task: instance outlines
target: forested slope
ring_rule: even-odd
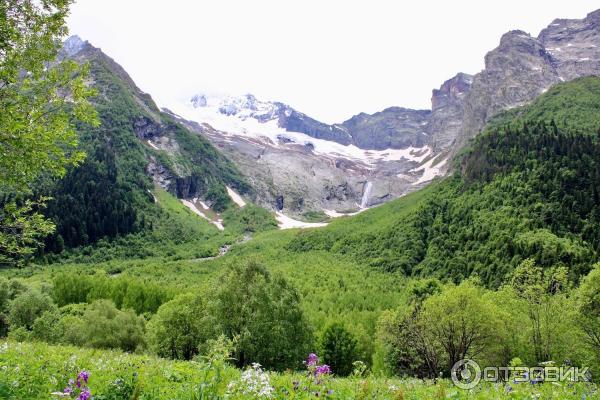
[[[422,193],[418,206],[408,213],[397,213],[393,211],[410,199],[401,199],[355,218],[332,225],[326,229],[299,233],[288,245],[288,249],[301,252],[311,249],[321,249],[352,255],[365,264],[390,271],[400,270],[408,275],[431,276],[458,281],[474,274],[479,275],[486,284],[497,288],[520,261],[531,258],[544,267],[568,266],[574,278],[586,273],[596,258],[599,247],[600,219],[600,204],[597,187],[600,183],[600,113],[600,78],[588,77],[555,86],[533,103],[498,116],[463,152],[457,160],[457,171],[454,176],[433,184]]]
[[[243,193],[248,193],[250,188],[233,164],[219,153],[207,140],[183,127],[169,116],[159,110],[149,95],[141,91],[122,68],[100,50],[76,38],[70,39],[75,50],[65,56],[89,65],[92,86],[98,91],[91,100],[98,113],[101,124],[97,127],[79,125],[80,146],[87,156],[82,164],[69,170],[65,177],[56,181],[40,182],[39,191],[52,197],[46,212],[57,226],[56,233],[47,240],[47,251],[56,252],[69,248],[96,243],[99,239],[120,237],[131,233],[151,231],[163,212],[150,191],[160,186],[175,196],[185,198],[197,197],[206,198],[216,209],[223,211],[232,205],[225,191],[226,184]],[[155,148],[150,141],[163,141],[169,145],[167,150]]]

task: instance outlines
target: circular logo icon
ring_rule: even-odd
[[[471,360],[460,360],[454,364],[451,370],[451,378],[455,386],[466,390],[471,389],[478,385],[481,380],[481,368],[475,361]]]

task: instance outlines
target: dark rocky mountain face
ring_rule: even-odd
[[[392,107],[371,115],[363,113],[359,114],[344,122],[343,125],[348,131],[352,138],[352,143],[361,148],[368,149],[384,150],[390,148],[400,149],[410,147],[421,147],[426,145],[428,141],[426,130],[431,111],[427,110],[415,110],[398,107]]]
[[[584,76],[600,74],[600,9],[581,20],[556,19],[535,38],[522,31],[511,31],[503,36],[498,47],[487,54],[485,58],[485,70],[474,76],[471,90],[465,100],[462,127],[452,146],[453,151],[460,149],[468,140],[476,135],[491,118],[500,111],[526,104],[546,91],[554,84]]]
[[[435,152],[443,152],[453,143],[455,138],[459,135],[462,128],[462,121],[464,110],[464,101],[471,88],[473,77],[467,74],[461,73],[443,83],[439,89],[434,89],[432,93],[432,110],[427,127],[428,137]]]

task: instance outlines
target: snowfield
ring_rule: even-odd
[[[408,172],[413,172],[417,173],[422,171],[422,176],[416,181],[411,184],[416,185],[423,183],[433,180],[436,177],[442,175],[442,171],[441,170],[448,160],[448,157],[439,162],[434,166],[433,165],[437,157],[434,157],[423,165],[417,168],[412,169]]]
[[[240,98],[230,97],[211,97],[202,95],[196,96],[189,102],[175,102],[167,105],[169,109],[183,118],[200,123],[205,123],[227,135],[256,139],[271,147],[283,148],[288,147],[306,146],[318,155],[344,158],[363,163],[368,167],[380,162],[405,160],[420,162],[432,153],[431,147],[411,147],[403,149],[368,150],[352,145],[343,145],[336,142],[315,138],[300,132],[290,132],[280,127],[277,117],[275,104],[257,101],[249,102],[244,95]]]

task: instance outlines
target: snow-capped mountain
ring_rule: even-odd
[[[600,75],[600,9],[579,20],[555,20],[535,38],[522,31],[511,31],[501,37],[498,47],[486,54],[484,70],[472,76],[462,73],[457,74],[432,92],[432,107],[428,110],[415,110],[399,107],[391,107],[373,114],[361,113],[341,123],[325,124],[281,102],[260,100],[249,94],[240,96],[218,95],[202,92],[184,101],[162,102],[172,116],[198,134],[207,138],[232,160],[246,177],[256,195],[253,199],[262,205],[296,215],[320,209],[330,215],[348,214],[397,197],[421,187],[447,171],[450,158],[473,137],[500,111],[528,103],[557,83],[587,75]],[[132,120],[132,128],[138,138],[153,149],[178,157],[182,146],[174,135],[167,135],[169,125],[152,118],[143,117]],[[163,172],[168,169],[156,157],[149,160],[148,171],[158,184],[172,191],[180,198],[193,198],[202,195],[202,185],[196,185],[191,176],[175,178]],[[138,89],[124,70],[107,57],[106,62],[143,102],[150,97]],[[84,41],[75,37],[65,43],[63,56],[76,58],[82,51]],[[188,174],[187,167],[176,172]]]
[[[354,143],[352,126],[363,127],[366,122],[365,115],[355,116],[348,128],[342,124],[329,125],[319,122],[283,103],[262,101],[250,94],[239,96],[227,96],[202,93],[193,96],[189,101],[169,104],[169,110],[190,128],[207,137],[239,165],[255,188],[263,204],[295,215],[312,210],[343,211],[352,212],[399,196],[427,182],[443,172],[431,148],[423,143],[379,149],[360,147]],[[402,109],[391,109],[384,112],[386,118],[395,113],[398,120],[405,124],[410,111]],[[421,132],[423,123],[419,121],[415,125]]]
[[[359,148],[348,140],[343,143],[333,140],[325,135],[316,135],[304,126],[299,126],[296,132],[289,122],[292,117],[323,125],[325,131],[332,132],[336,129],[343,132],[345,136],[352,138],[345,127],[323,124],[305,115],[282,103],[261,101],[251,94],[240,96],[219,96],[199,94],[192,97],[189,102],[169,108],[178,115],[190,120],[209,125],[224,135],[233,137],[237,136],[262,142],[266,146],[277,148],[301,148],[316,155],[337,158],[342,158],[363,164],[365,168],[372,169],[379,162],[408,160],[409,161],[422,161],[431,151],[423,146],[415,147],[410,146],[403,149],[392,149],[374,150]]]

